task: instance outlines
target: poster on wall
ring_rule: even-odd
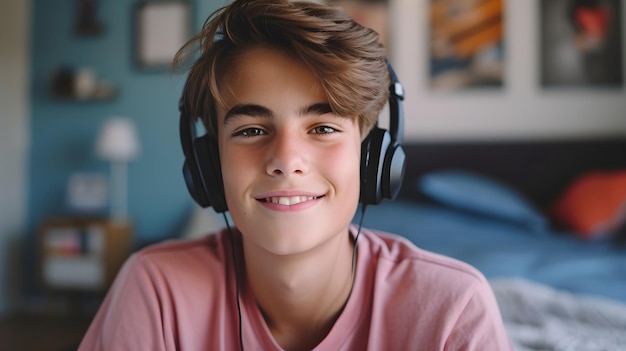
[[[429,85],[432,90],[439,91],[452,91],[467,90],[479,88],[493,88],[498,89],[503,87],[504,57],[504,0],[429,0]]]
[[[541,26],[540,38],[541,46],[541,82],[543,87],[621,87],[623,82],[622,65],[621,15],[620,0],[541,0],[540,10]]]

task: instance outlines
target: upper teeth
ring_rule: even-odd
[[[270,202],[274,203],[278,203],[282,205],[294,205],[303,202],[312,200],[316,197],[310,196],[293,196],[291,197],[273,197],[267,198],[267,201]]]

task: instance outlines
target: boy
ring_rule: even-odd
[[[399,237],[358,228],[350,224],[358,205],[361,189],[361,146],[388,97],[389,77],[383,51],[374,32],[355,23],[343,11],[316,3],[281,0],[237,0],[211,16],[202,29],[179,53],[180,61],[195,42],[201,54],[192,66],[183,96],[183,112],[202,118],[209,135],[195,143],[199,156],[190,158],[190,146],[185,144],[187,176],[194,199],[204,206],[212,205],[218,212],[229,210],[236,227],[195,241],[162,243],[135,254],[123,267],[82,343],[80,350],[385,350],[512,350],[488,283],[480,273],[465,264],[421,250]],[[201,181],[199,173],[206,177],[217,175],[217,180]]]

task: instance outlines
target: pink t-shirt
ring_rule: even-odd
[[[498,351],[513,350],[503,325],[496,301],[488,283],[480,272],[462,262],[419,249],[404,238],[363,229],[358,241],[357,272],[351,296],[331,330],[314,350],[465,350]],[[193,241],[172,241],[154,245],[135,254],[127,261],[105,299],[81,344],[79,351],[117,350],[139,351],[182,350],[239,350],[239,332],[235,282],[229,233],[223,232]],[[251,291],[242,279],[240,290],[243,343],[245,350],[281,350],[270,333]],[[240,246],[237,250],[240,275],[245,278]]]

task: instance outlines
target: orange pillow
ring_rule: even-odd
[[[552,213],[556,221],[575,231],[583,238],[588,239],[611,233],[626,220],[626,170],[618,171],[596,171],[581,176],[573,181],[553,206]]]

